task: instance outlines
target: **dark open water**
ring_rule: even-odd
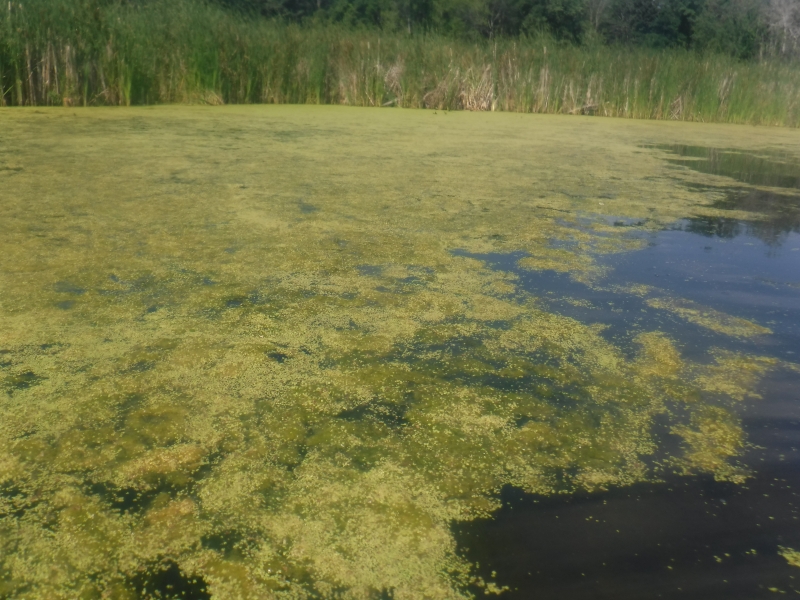
[[[538,497],[507,486],[502,492],[503,508],[490,520],[471,522],[458,528],[459,540],[467,557],[479,563],[482,576],[510,588],[507,598],[566,599],[642,599],[646,598],[753,599],[800,595],[800,571],[778,554],[778,546],[800,548],[800,374],[780,370],[764,379],[759,390],[764,399],[744,401],[741,416],[751,447],[744,460],[755,475],[743,486],[718,482],[708,477],[686,477],[663,473],[664,482],[567,496]],[[689,147],[660,148],[673,152],[675,166],[728,177],[733,181],[717,208],[755,213],[752,219],[718,218],[688,218],[649,236],[646,249],[603,259],[612,272],[598,289],[572,281],[566,274],[520,270],[515,264],[522,254],[481,256],[495,268],[516,272],[528,290],[548,300],[552,309],[583,321],[610,324],[606,334],[622,341],[636,332],[638,323],[655,324],[679,342],[685,356],[699,356],[713,345],[799,362],[800,354],[800,171],[795,164],[731,151]],[[646,284],[727,313],[768,325],[774,334],[743,342],[688,324],[669,313],[649,308],[640,297],[610,291],[614,285]],[[565,296],[590,300],[597,308],[580,308],[561,300]],[[736,182],[772,187],[768,190],[737,186]],[[659,434],[668,446],[670,434],[665,430]]]

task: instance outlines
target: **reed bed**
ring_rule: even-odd
[[[298,103],[581,114],[636,118],[800,126],[800,66],[776,59],[746,62],[722,55],[702,55],[692,51],[618,47],[595,44],[579,46],[560,44],[546,38],[493,39],[474,42],[431,34],[412,35],[320,25],[296,26],[243,17],[210,4],[192,0],[98,5],[89,0],[27,0],[9,3],[0,16],[0,105],[120,105],[166,103]]]

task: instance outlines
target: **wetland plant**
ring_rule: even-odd
[[[333,24],[287,25],[264,19],[249,19],[221,7],[197,1],[103,4],[49,0],[11,2],[0,14],[0,105],[118,105],[168,103],[305,103],[598,115],[631,118],[729,122],[796,126],[800,121],[797,99],[800,88],[800,72],[793,63],[775,59],[746,62],[723,54],[702,54],[692,50],[562,43],[545,36],[481,39],[455,38],[428,32],[413,33],[348,28]]]

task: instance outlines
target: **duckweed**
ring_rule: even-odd
[[[796,567],[800,567],[800,552],[791,548],[781,546],[778,550],[780,555],[792,566]]]
[[[0,595],[33,598],[135,598],[147,575],[177,568],[214,598],[466,598],[472,585],[498,594],[457,551],[451,524],[490,515],[500,506],[496,491],[508,484],[543,495],[627,485],[654,477],[648,458],[659,450],[653,420],[666,416],[684,443],[673,468],[741,483],[748,474],[736,461],[747,444],[735,406],[778,361],[719,350],[700,361],[687,360],[671,337],[656,329],[638,332],[631,348],[607,340],[603,324],[588,324],[550,311],[510,275],[452,250],[474,253],[525,251],[524,268],[563,270],[582,281],[603,282],[596,255],[636,250],[644,233],[705,209],[689,189],[678,186],[662,163],[637,150],[644,142],[716,137],[724,148],[755,135],[746,129],[507,115],[280,107],[156,109],[0,113],[0,139],[24,168],[1,175],[0,340],[4,360],[0,383]],[[670,299],[656,305],[728,336],[770,334],[767,328]],[[778,131],[774,144],[793,144],[795,132]],[[608,226],[607,215],[637,223],[629,228]]]

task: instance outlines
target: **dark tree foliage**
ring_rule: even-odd
[[[432,30],[467,37],[485,37],[548,34],[559,40],[580,43],[589,32],[610,43],[652,47],[686,47],[727,53],[742,58],[755,56],[768,35],[763,0],[215,0],[233,9],[246,13],[295,22],[321,21],[412,32]]]
[[[700,49],[724,53],[745,59],[755,57],[761,47],[767,42],[768,27],[763,10],[763,4],[757,0],[707,0],[704,9],[698,18],[695,27],[694,45]]]
[[[605,19],[601,26],[601,30],[610,41],[657,47],[680,46],[691,46],[695,21],[702,8],[699,0],[612,0]]]
[[[284,20],[298,22],[313,20],[339,22],[353,26],[363,26],[388,28],[430,26],[434,10],[434,0],[217,0],[221,4],[249,15],[257,15]]]
[[[547,32],[558,38],[577,42],[581,40],[587,24],[587,6],[583,0],[533,0],[528,3],[528,10],[521,27],[526,33],[540,32]]]

